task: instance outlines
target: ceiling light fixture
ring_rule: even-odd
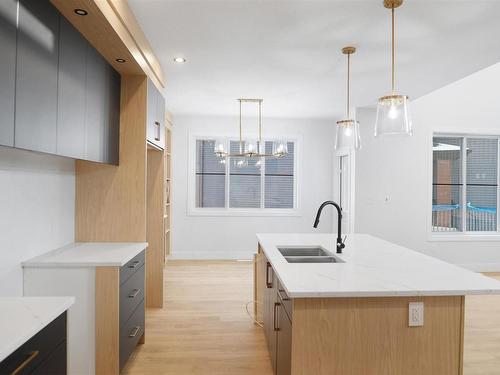
[[[182,57],[176,57],[172,60],[176,63],[185,63],[186,61],[186,59]]]
[[[375,127],[375,136],[386,135],[412,135],[412,123],[410,113],[410,102],[408,96],[396,94],[395,83],[395,9],[403,4],[403,0],[384,0],[384,8],[391,9],[392,25],[392,94],[385,96],[378,99],[377,113]]]
[[[80,16],[84,16],[88,15],[88,12],[86,10],[77,8],[78,9],[74,9],[74,13]]]
[[[272,157],[279,158],[288,154],[288,146],[285,140],[273,141],[271,153],[266,153],[263,139],[262,138],[262,105],[263,99],[258,99],[242,98],[238,99],[239,105],[239,151],[235,153],[230,153],[226,148],[226,142],[223,140],[216,140],[215,142],[214,149],[215,155],[222,158],[231,157],[259,158],[262,157]],[[258,104],[258,139],[251,139],[243,140],[243,134],[242,107],[243,103],[251,103]],[[239,162],[245,163],[244,159]]]
[[[356,47],[349,46],[342,48],[342,53],[347,56],[347,83],[346,114],[346,118],[337,122],[337,128],[335,148],[338,150],[346,150],[359,149],[360,147],[359,123],[355,120],[355,116],[351,116],[350,99],[350,56],[356,52]]]
[[[117,58],[115,61],[119,63],[124,63],[127,61],[125,59],[121,58]]]

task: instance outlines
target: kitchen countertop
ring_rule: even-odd
[[[2,340],[0,340],[0,362],[2,361],[61,314],[74,304],[76,298],[72,297],[0,297],[0,304],[1,318],[0,321],[0,331],[2,334]]]
[[[368,297],[391,296],[433,296],[483,294],[500,294],[500,282],[496,280],[392,243],[367,234],[349,234],[342,254],[336,254],[336,235],[328,234],[289,234],[257,234],[258,241],[268,260],[272,265],[278,278],[288,295],[293,298],[318,297]],[[320,246],[346,263],[288,263],[276,247],[292,247],[309,246]]]
[[[113,266],[120,267],[124,265],[148,246],[148,242],[120,243],[108,243],[75,243],[59,248],[26,261],[21,264],[25,268],[70,267],[88,267]]]

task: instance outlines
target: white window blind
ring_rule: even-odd
[[[296,145],[294,141],[288,141],[288,154],[281,158],[248,158],[232,157],[225,159],[215,156],[214,151],[215,140],[206,139],[196,139],[196,155],[195,208],[218,208],[226,210],[257,209],[265,210],[269,209],[282,210],[288,210],[296,208],[296,173],[295,169]],[[238,153],[240,149],[239,141],[227,139],[227,146],[231,153]],[[265,153],[272,153],[272,141],[265,141]]]

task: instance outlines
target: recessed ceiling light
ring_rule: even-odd
[[[88,15],[88,13],[86,10],[82,9],[81,9],[77,8],[79,9],[74,9],[74,13],[80,16],[84,16]]]
[[[186,59],[182,57],[175,57],[174,60],[174,62],[179,63],[185,63],[186,61]]]
[[[125,59],[121,58],[117,58],[115,61],[119,63],[124,63],[127,61]]]

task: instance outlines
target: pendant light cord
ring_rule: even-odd
[[[347,76],[347,115],[347,119],[350,119],[350,57],[351,53],[347,54],[348,63]]]
[[[395,95],[395,10],[393,6],[391,14],[392,14],[392,95]]]

